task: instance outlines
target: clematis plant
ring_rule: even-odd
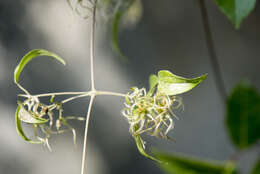
[[[174,118],[178,119],[173,110],[178,108],[183,107],[182,101],[181,97],[175,95],[177,95],[189,91],[203,81],[208,75],[203,75],[197,78],[189,79],[174,75],[170,71],[164,70],[158,71],[158,76],[152,74],[149,79],[150,87],[149,91],[147,93],[145,88],[138,89],[137,87],[131,88],[131,92],[127,93],[125,99],[125,107],[122,112],[122,113],[126,118],[130,126],[129,131],[134,138],[136,142],[138,148],[141,153],[145,156],[153,160],[159,161],[153,157],[149,155],[145,152],[145,143],[142,139],[141,136],[143,133],[160,138],[169,139],[168,132],[174,128]]]
[[[125,108],[122,109],[122,114],[130,124],[129,131],[135,140],[137,147],[141,154],[150,159],[161,162],[154,157],[148,154],[145,150],[145,143],[141,136],[145,133],[159,138],[170,139],[168,133],[174,128],[175,120],[179,118],[174,114],[174,110],[183,107],[182,100],[178,95],[188,91],[192,89],[203,81],[208,75],[203,75],[199,77],[190,79],[177,76],[166,70],[159,71],[157,75],[151,75],[149,79],[150,87],[148,91],[144,88],[132,87],[129,93],[124,94],[108,91],[100,91],[95,88],[94,69],[93,63],[94,57],[94,46],[96,6],[97,2],[96,0],[89,1],[92,6],[87,8],[92,12],[92,18],[90,46],[90,50],[91,90],[82,92],[59,92],[33,95],[21,85],[19,79],[23,70],[30,61],[39,57],[50,57],[65,65],[65,61],[55,53],[42,49],[36,49],[29,52],[23,57],[15,69],[14,74],[14,82],[23,92],[23,94],[18,94],[19,99],[17,102],[18,106],[16,112],[16,125],[18,134],[27,142],[35,144],[44,144],[51,150],[49,139],[53,134],[60,134],[69,131],[73,133],[73,140],[76,145],[76,131],[69,123],[70,120],[86,121],[85,126],[84,142],[83,149],[81,174],[85,173],[88,128],[90,115],[94,100],[97,95],[109,95],[123,97],[125,98]],[[63,104],[82,97],[90,97],[90,101],[86,118],[82,117],[69,116],[63,115]],[[33,132],[33,137],[27,136],[23,129],[23,124],[31,125]],[[60,101],[55,99],[55,96],[70,96],[65,99]],[[49,103],[42,103],[41,98],[48,97]]]

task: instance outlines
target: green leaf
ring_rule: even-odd
[[[23,105],[19,102],[18,101],[19,109],[20,107],[18,114],[19,120],[20,120],[26,123],[35,124],[41,124],[45,123],[49,121],[48,119],[41,118],[36,115],[33,113],[26,110]]]
[[[240,26],[242,22],[250,13],[254,8],[256,3],[256,0],[216,0],[217,4],[222,12],[229,18],[234,25],[237,30]]]
[[[142,136],[137,135],[135,136],[134,136],[136,143],[138,149],[141,154],[149,159],[150,159],[157,162],[161,163],[161,161],[150,155],[145,152],[145,146],[144,142],[141,137]]]
[[[168,95],[175,95],[180,94],[186,92],[190,90],[199,84],[204,80],[206,79],[207,75],[208,74],[203,75],[199,77],[190,79],[174,75],[170,71],[164,70],[162,70],[158,72],[158,91],[159,91]]]
[[[57,60],[63,64],[65,65],[66,64],[64,60],[57,55],[53,53],[46,50],[40,49],[35,49],[29,52],[22,58],[20,62],[16,67],[14,73],[14,82],[17,83],[18,83],[20,75],[24,68],[29,62],[30,61],[35,58],[41,56],[49,56]]]
[[[241,83],[235,87],[232,93],[229,97],[227,101],[227,109],[226,122],[229,133],[233,142],[238,148],[243,149],[248,147],[259,141],[260,137],[260,97],[256,89],[245,83]]]
[[[252,173],[250,174],[260,174],[260,159],[259,159],[254,168]]]
[[[165,163],[161,163],[160,166],[166,173],[173,174],[234,174],[236,173],[235,164],[230,162],[223,164],[215,161],[211,161],[211,163],[208,159],[207,161],[192,157],[187,157],[176,155],[171,155],[163,153],[156,153],[156,155],[159,159],[163,161]]]
[[[16,128],[18,135],[24,139],[26,141],[33,144],[39,144],[43,143],[39,141],[34,141],[28,138],[24,133],[22,128],[21,121],[19,117],[19,114],[21,107],[19,104],[16,111]]]

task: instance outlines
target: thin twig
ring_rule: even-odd
[[[15,84],[28,95],[30,95],[30,93],[18,83]]]
[[[94,94],[99,95],[105,95],[116,96],[125,97],[126,95],[121,93],[106,91],[96,91],[96,93]]]
[[[80,95],[71,97],[62,101],[61,103],[63,104],[76,99],[88,96],[91,96],[93,92],[91,90],[90,92]]]
[[[88,109],[88,113],[87,114],[85,126],[84,141],[83,147],[82,158],[81,173],[81,174],[85,174],[86,163],[86,159],[87,145],[88,129],[89,124],[90,116],[91,111],[95,96],[96,95],[92,95],[90,101]]]
[[[58,92],[56,93],[48,93],[42,94],[32,95],[35,97],[46,97],[53,96],[68,95],[79,95],[89,93],[87,92]],[[27,97],[31,95],[22,94],[17,95],[21,97]]]
[[[41,94],[35,95],[19,94],[17,95],[21,97],[25,97],[27,98],[31,96],[36,97],[45,97],[54,96],[58,95],[56,96],[65,95],[77,95],[66,99],[60,102],[62,103],[66,103],[75,99],[81,98],[84,97],[90,96],[94,94],[95,95],[105,95],[116,96],[125,97],[125,94],[115,92],[107,91],[88,91],[84,92],[68,92],[52,93]]]
[[[215,81],[217,87],[223,101],[225,103],[227,96],[226,88],[225,87],[223,78],[221,74],[220,65],[218,61],[215,48],[211,30],[210,29],[208,15],[204,0],[199,0],[200,2],[201,19],[202,19],[203,26],[206,39],[207,45],[208,50],[211,64],[212,68],[213,68]]]
[[[96,8],[97,0],[95,0],[95,1],[93,5],[92,23],[91,31],[90,46],[90,62],[91,78],[91,90],[95,90],[94,75],[94,47],[95,41],[94,36],[95,38],[95,33],[96,17]]]
[[[96,12],[97,0],[95,0],[93,4],[92,24],[91,31],[90,48],[90,61],[91,79],[91,91],[95,91],[94,74],[94,48],[95,34],[96,16]],[[85,125],[84,142],[82,156],[82,163],[81,170],[81,174],[85,174],[86,162],[87,143],[88,133],[88,128],[90,117],[90,115],[91,111],[95,96],[95,94],[92,94],[91,97],[88,109],[88,111]]]

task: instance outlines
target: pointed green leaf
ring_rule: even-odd
[[[220,9],[231,21],[234,25],[237,30],[240,26],[242,22],[250,13],[254,9],[256,2],[256,0],[216,0],[217,3]]]
[[[18,102],[19,108],[20,108],[18,114],[19,120],[20,120],[26,123],[35,124],[42,124],[48,122],[48,119],[41,118],[37,117],[38,116],[33,114],[33,113],[28,112],[20,102]]]
[[[40,49],[35,49],[29,52],[22,58],[20,62],[16,67],[14,73],[14,82],[17,83],[18,83],[20,75],[24,68],[29,62],[30,61],[35,58],[41,56],[49,56],[57,60],[63,64],[65,65],[66,64],[64,60],[57,55],[53,53],[46,50]]]
[[[199,84],[204,80],[206,79],[207,75],[208,74],[203,75],[199,77],[190,79],[174,75],[170,71],[164,70],[162,70],[158,72],[158,91],[159,91],[168,95],[175,95],[180,94],[186,92],[190,90]]]
[[[233,142],[238,148],[242,149],[247,148],[260,140],[260,96],[256,89],[245,83],[241,83],[235,87],[232,93],[229,97],[227,101],[227,107],[226,124],[230,135]]]
[[[139,151],[143,156],[147,157],[147,158],[160,163],[161,161],[150,155],[145,152],[145,147],[144,142],[141,137],[142,136],[136,135],[138,136],[134,136],[136,143],[137,147]]]
[[[252,173],[250,174],[260,174],[260,159],[259,159],[254,168]]]
[[[34,141],[28,138],[24,133],[22,128],[21,121],[19,117],[19,114],[21,107],[19,104],[16,111],[16,128],[18,135],[24,139],[26,141],[33,144],[39,144],[43,143],[39,141]]]
[[[176,155],[171,155],[163,153],[156,153],[156,155],[159,159],[163,161],[165,163],[161,163],[160,167],[169,174],[234,174],[236,173],[235,164],[230,162],[224,164],[214,161],[207,161],[192,157],[187,157]]]

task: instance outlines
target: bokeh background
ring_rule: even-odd
[[[148,146],[171,153],[181,153],[206,159],[219,160],[227,160],[235,151],[225,127],[225,103],[222,102],[214,80],[214,75],[211,67],[204,36],[198,1],[168,0],[160,1],[142,1],[143,9],[142,17],[135,27],[122,30],[120,34],[120,45],[123,53],[129,60],[128,64],[124,62],[111,50],[109,29],[105,21],[98,21],[96,39],[95,75],[97,89],[126,93],[131,86],[148,87],[148,76],[162,69],[167,69],[178,75],[189,77],[195,77],[208,72],[208,77],[201,85],[190,92],[182,95],[185,107],[184,112],[178,112],[180,120],[176,122],[176,127],[170,134],[177,142],[167,141],[149,137],[145,137]],[[83,140],[84,123],[74,123],[78,136],[77,141],[78,147],[74,149],[71,133],[53,137],[50,141],[54,152],[49,152],[45,147],[26,143],[16,134],[14,113],[16,108],[17,95],[20,91],[13,82],[13,70],[23,55],[31,49],[42,48],[55,52],[66,60],[68,66],[64,67],[51,59],[39,59],[30,63],[22,74],[22,83],[32,94],[60,91],[83,91],[90,88],[89,50],[90,20],[85,20],[81,18],[71,10],[65,0],[25,0],[5,1],[1,0],[0,5],[0,147],[0,174],[36,174],[59,173],[68,174],[80,172],[81,158]],[[102,97],[98,96],[95,101],[90,124],[87,159],[87,169],[89,174],[120,174],[163,173],[156,164],[146,159],[140,155],[136,148],[135,143],[128,131],[128,124],[120,112],[123,106],[123,98],[106,96]],[[258,2],[255,10],[243,24],[240,30],[235,30],[231,23],[219,10],[213,0],[206,3],[222,75],[228,92],[242,79],[248,79],[260,91],[260,62],[260,33],[260,7]],[[66,113],[79,116],[85,116],[87,111],[88,99],[80,99],[66,105]],[[245,173],[249,171],[257,156],[254,152],[249,152],[241,158],[239,162],[241,170]]]

